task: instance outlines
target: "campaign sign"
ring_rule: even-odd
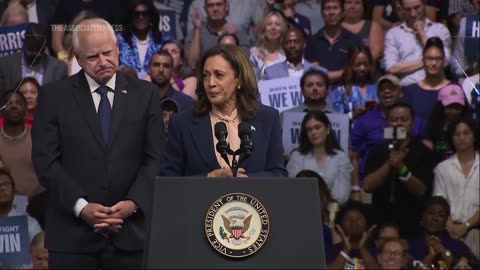
[[[261,99],[262,104],[272,107],[276,109],[281,112],[291,108],[299,105],[303,103],[303,95],[302,95],[299,83],[300,79],[299,77],[287,77],[285,78],[275,79],[271,80],[259,81],[258,85],[260,93]]]
[[[23,47],[24,40],[25,36],[25,32],[28,26],[28,22],[23,24],[16,25],[10,26],[0,27],[0,57],[6,55],[15,53],[20,52]]]
[[[159,29],[163,36],[167,36],[171,39],[176,39],[176,14],[174,10],[170,10],[160,9],[159,11],[158,9],[159,15]]]
[[[30,253],[28,226],[27,216],[13,216],[9,217],[0,217],[0,263],[2,268],[11,269],[25,269],[31,266],[32,263]]]
[[[291,151],[296,148],[299,144],[301,124],[303,119],[306,114],[305,112],[283,112],[283,124],[282,135],[284,150],[286,155],[290,155]],[[326,115],[329,119],[331,123],[331,132],[333,132],[342,149],[347,152],[349,148],[349,119],[348,115],[344,114],[330,113],[326,113]]]
[[[466,58],[474,58],[473,60],[479,56],[480,40],[480,15],[472,15],[466,17],[466,21],[465,42],[465,46],[464,50]]]

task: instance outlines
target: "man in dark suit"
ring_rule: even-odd
[[[285,32],[283,36],[282,47],[285,53],[286,61],[269,66],[265,69],[265,73],[264,80],[268,80],[281,78],[288,77],[301,77],[303,73],[313,67],[325,72],[325,74],[329,72],[324,68],[313,64],[304,59],[305,39],[305,34],[299,29],[295,27],[291,27]]]
[[[0,62],[0,88],[2,92],[16,88],[19,81],[23,78],[28,76],[35,77],[40,84],[42,85],[67,77],[67,67],[65,63],[49,55],[45,54],[46,44],[47,40],[41,32],[38,24],[31,23],[28,27],[25,33],[25,38],[24,45],[21,52],[5,56],[4,56]]]
[[[153,177],[158,174],[160,154],[164,140],[164,133],[158,89],[150,83],[129,77],[118,72],[118,48],[113,30],[109,23],[97,18],[82,21],[73,35],[74,52],[82,71],[68,78],[45,86],[40,92],[38,108],[32,133],[33,146],[32,159],[40,181],[49,191],[49,203],[46,220],[46,244],[49,251],[49,267],[54,268],[140,268],[143,251],[146,221],[149,217]]]

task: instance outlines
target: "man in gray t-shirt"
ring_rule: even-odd
[[[237,26],[227,21],[226,19],[229,9],[229,4],[227,0],[205,0],[205,10],[207,14],[206,20],[202,21],[198,10],[193,10],[192,18],[193,30],[188,31],[185,41],[186,50],[188,53],[187,57],[189,66],[194,69],[195,69],[197,62],[203,53],[210,48],[216,46],[218,38],[224,33],[235,33],[240,41],[240,45],[247,53],[249,49],[248,38],[248,34]]]

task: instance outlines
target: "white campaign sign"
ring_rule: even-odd
[[[283,78],[263,81],[259,81],[258,85],[260,93],[261,99],[262,104],[272,107],[276,109],[280,112],[284,111],[293,107],[295,107],[303,103],[303,96],[299,85],[300,79],[299,77],[287,77]]]
[[[299,144],[301,123],[303,119],[306,114],[305,112],[284,112],[283,115],[283,124],[282,135],[284,150],[286,155],[290,155],[291,151],[296,148]],[[330,113],[326,114],[329,119],[331,123],[332,129],[342,149],[347,153],[349,148],[349,119],[348,115],[344,114]]]

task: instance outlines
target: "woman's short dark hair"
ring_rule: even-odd
[[[214,56],[220,56],[230,64],[239,82],[238,88],[235,93],[237,97],[237,109],[239,117],[244,121],[253,119],[255,116],[259,106],[257,81],[251,63],[241,48],[233,45],[223,45],[211,48],[206,51],[200,61],[197,70],[197,85],[196,94],[198,98],[195,104],[195,113],[200,114],[208,113],[212,108],[211,104],[205,92],[204,86],[203,71],[204,65],[207,59]]]
[[[448,127],[447,132],[448,136],[448,140],[451,146],[454,150],[456,150],[454,145],[453,142],[453,138],[455,134],[457,128],[459,124],[463,123],[463,124],[467,125],[472,132],[474,137],[474,149],[479,149],[479,130],[478,125],[474,120],[467,116],[464,117],[454,122]]]
[[[361,213],[365,218],[367,224],[367,228],[370,227],[370,211],[366,205],[361,202],[353,201],[348,201],[347,203],[342,206],[336,216],[335,224],[341,224],[341,223],[348,212],[353,211],[357,211]]]
[[[433,47],[438,48],[442,53],[445,58],[444,45],[443,40],[436,36],[433,37],[430,37],[427,41],[423,50],[423,55],[425,54],[427,50]]]
[[[301,77],[300,80],[300,87],[302,91],[303,91],[306,81],[307,78],[311,76],[316,75],[321,76],[324,81],[326,88],[328,89],[330,82],[327,74],[314,66],[313,66],[305,72],[304,73]]]
[[[335,150],[342,150],[337,140],[331,127],[330,121],[326,115],[321,111],[309,111],[305,116],[302,121],[301,125],[300,134],[300,140],[299,145],[297,149],[301,154],[306,154],[312,151],[313,146],[309,140],[307,134],[306,128],[306,124],[309,120],[314,119],[323,123],[326,128],[330,128],[330,131],[326,138],[325,145],[325,150],[328,155],[334,155],[336,154]]]

